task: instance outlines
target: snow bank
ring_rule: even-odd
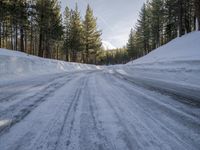
[[[133,78],[137,81],[137,79],[142,81],[147,82],[151,81],[151,83],[160,84],[161,82],[166,84],[162,84],[165,85],[170,84],[170,88],[173,87],[191,87],[191,89],[200,89],[200,32],[194,32],[173,40],[167,44],[153,51],[147,55],[143,57],[133,61],[125,65],[119,65],[114,67],[117,72],[121,74],[123,69],[123,74]]]
[[[17,78],[27,76],[34,76],[46,74],[51,74],[55,73],[68,72],[83,70],[96,69],[96,66],[76,63],[72,63],[61,61],[49,59],[46,59],[26,54],[21,52],[8,50],[6,49],[0,49],[0,79],[6,79]]]
[[[200,60],[200,32],[193,32],[188,34],[183,36],[184,37],[177,38],[153,51],[147,55],[143,57],[129,63],[130,64],[137,64],[150,63],[154,63],[170,61],[187,61],[185,60],[191,61]]]

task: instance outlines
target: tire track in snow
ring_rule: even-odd
[[[159,131],[171,139],[173,138],[174,139],[173,143],[171,140],[172,145],[171,146],[177,149],[177,147],[182,147],[182,149],[196,149],[193,147],[198,147],[198,132],[195,132],[196,136],[196,140],[193,136],[189,137],[194,139],[190,139],[190,143],[191,142],[193,146],[189,145],[186,141],[184,141],[187,134],[183,135],[184,132],[185,134],[185,130],[192,129],[194,134],[195,129],[199,128],[199,121],[194,123],[195,124],[191,123],[192,127],[191,126],[187,127],[189,128],[184,130],[181,128],[177,128],[178,127],[173,128],[169,125],[173,125],[172,120],[170,122],[166,122],[167,120],[175,118],[177,119],[181,118],[180,117],[176,115],[180,115],[180,113],[175,111],[174,113],[175,109],[171,109],[168,105],[161,105],[162,102],[157,101],[157,102],[148,96],[149,97],[143,96],[145,95],[140,92],[139,92],[135,89],[127,88],[131,86],[124,85],[124,81],[123,80],[123,84],[118,80],[113,80],[111,76],[110,75],[106,82],[112,82],[116,84],[111,84],[112,88],[115,89],[116,93],[121,93],[122,95],[126,95],[125,97],[126,101],[122,101],[117,105],[115,106],[121,107],[123,103],[121,102],[128,102],[125,107],[130,110],[131,113],[133,108],[134,111],[134,108],[140,110],[137,112],[141,112],[141,114],[139,115],[138,113],[138,116],[143,116],[144,117],[141,117],[145,122],[144,122],[146,125],[149,124],[149,126],[155,124],[154,126],[157,126],[157,128],[161,128]],[[189,122],[184,119],[180,119],[179,124],[180,121],[184,123],[179,125],[187,124],[193,120],[189,120]],[[162,136],[161,139],[166,139],[165,142],[167,141],[170,143],[169,139],[163,138],[166,136]],[[157,116],[157,114],[155,114],[156,110],[160,112],[161,112],[161,114]],[[138,99],[137,98],[141,100],[140,101],[132,99],[134,98]],[[169,114],[169,118],[163,117]],[[148,117],[145,121],[145,116],[149,116]],[[188,116],[183,117],[187,119]],[[160,118],[155,118],[155,116],[159,117]],[[178,124],[175,121],[174,124]],[[153,130],[156,127],[152,127]],[[174,143],[175,140],[178,143]],[[137,96],[142,96],[140,98]],[[178,130],[173,130],[176,128]],[[122,115],[125,116],[126,114]],[[193,142],[196,141],[197,143]],[[182,137],[183,139],[180,138]]]
[[[140,120],[139,116],[135,115],[131,115],[131,110],[127,110],[127,106],[124,107],[124,105],[122,102],[127,100],[127,95],[124,95],[119,89],[119,85],[116,87],[109,83],[108,87],[112,89],[112,92],[110,90],[109,93],[112,93],[110,96],[106,95],[106,91],[102,91],[101,95],[103,95],[105,100],[113,112],[118,121],[118,126],[122,127],[121,128],[118,132],[118,137],[123,140],[126,146],[127,147],[122,149],[126,149],[129,150],[136,149],[145,149],[150,148],[153,144],[153,149],[155,150],[164,149],[160,140],[158,137],[154,136],[154,134],[149,127]],[[107,79],[107,81],[103,83],[108,83],[112,81],[113,80]],[[147,133],[142,133],[145,129]],[[140,107],[139,110],[137,111],[140,111]]]
[[[97,113],[98,109],[95,102],[95,93],[92,94],[93,88],[95,88],[90,85],[94,85],[93,80],[94,82],[94,78],[93,77],[97,74],[93,73],[95,74],[92,74],[89,80],[88,85],[84,91],[83,103],[82,107],[82,111],[80,124],[81,128],[80,135],[80,144],[81,150],[86,150],[90,149],[95,150],[112,150],[116,149],[115,147],[109,139],[108,139],[106,134],[103,128],[101,123],[98,119]]]
[[[24,122],[20,122],[20,125],[15,127],[14,133],[11,132],[11,135],[15,134],[15,132],[16,128],[20,129],[20,126],[26,125],[29,122],[32,122],[33,125],[35,124],[36,126],[37,127],[33,126],[33,130],[27,128],[23,131],[19,133],[22,134],[15,140],[9,142],[13,143],[11,145],[4,149],[9,150],[37,150],[42,149],[47,150],[45,149],[51,150],[55,149],[56,145],[58,142],[60,136],[62,136],[58,133],[62,133],[62,128],[67,125],[65,124],[63,120],[69,117],[68,115],[70,115],[68,110],[71,109],[74,105],[74,97],[77,97],[79,94],[80,88],[75,88],[77,87],[72,85],[75,83],[79,85],[82,81],[84,77],[78,77],[78,79],[76,78],[72,78],[72,80],[66,85],[55,93],[51,98],[37,109],[27,117]],[[45,116],[48,111],[50,114],[50,116]],[[40,115],[41,113],[41,117],[37,118],[37,115]],[[47,121],[44,121],[45,118],[47,117]],[[2,140],[0,140],[0,144],[2,144]],[[62,81],[65,82],[65,80]],[[58,101],[55,100],[58,99]],[[49,105],[50,109],[48,107]],[[34,120],[31,119],[34,118]],[[69,87],[72,86],[74,87]],[[65,114],[68,113],[67,115]],[[7,136],[10,134],[6,135]]]
[[[42,81],[42,83],[38,83],[38,81],[34,81],[26,83],[27,82],[23,83],[23,81],[19,83],[13,83],[13,85],[7,85],[0,87],[0,103],[5,102],[9,102],[16,99],[17,97],[18,96],[25,93],[34,88],[40,87],[46,85],[47,85],[52,82],[53,82],[58,79],[63,77],[67,75],[64,74],[63,76],[63,74],[55,77],[54,76],[49,79]]]
[[[72,131],[74,127],[75,115],[77,110],[78,104],[79,106],[80,97],[83,91],[86,86],[88,78],[89,77],[84,77],[84,79],[82,79],[82,81],[80,85],[81,85],[77,90],[71,103],[70,104],[69,109],[68,107],[67,112],[65,116],[63,124],[59,133],[58,139],[57,139],[55,148],[52,150],[60,150],[59,146],[62,142],[62,144],[65,143],[66,148],[70,145],[71,141]],[[67,130],[69,131],[66,131],[64,134],[64,130]],[[66,137],[65,133],[68,133]],[[67,123],[68,121],[68,125]]]
[[[120,125],[121,126],[123,130],[122,129],[119,133],[120,138],[122,138],[124,143],[126,143],[127,149],[131,150],[136,149],[140,149],[141,147],[140,143],[137,142],[137,138],[135,137],[134,136],[131,132],[132,131],[128,128],[126,123],[128,122],[122,118],[124,117],[121,117],[119,110],[116,109],[111,102],[109,98],[107,98],[107,95],[102,93],[102,95],[109,106],[114,113],[114,114],[118,121],[118,125]],[[120,109],[122,110],[121,107]]]
[[[43,102],[48,99],[49,95],[50,96],[57,90],[66,84],[70,79],[64,80],[62,78],[59,78],[58,81],[55,80],[42,90],[31,96],[27,97],[23,99],[19,102],[17,104],[13,105],[2,112],[1,112],[0,116],[0,120],[9,120],[9,123],[4,125],[5,126],[1,126],[0,131],[0,136],[10,129],[13,125],[19,122],[26,117],[29,113]],[[61,79],[63,80],[59,81]]]
[[[139,94],[143,97],[143,99],[150,99],[149,103],[153,104],[153,106],[155,106],[161,110],[164,114],[178,118],[182,118],[177,122],[181,122],[182,124],[191,125],[190,127],[194,129],[199,128],[200,128],[200,119],[198,113],[199,112],[198,110],[193,112],[192,109],[197,107],[195,107],[191,106],[177,102],[175,106],[174,103],[170,103],[168,102],[171,101],[173,102],[173,99],[169,96],[168,101],[164,100],[163,102],[164,98],[160,97],[161,100],[158,100],[152,96],[148,96],[142,92],[141,91],[141,90],[145,90],[147,89],[142,89],[139,87],[134,87],[136,86],[127,81],[124,82],[124,80],[123,79],[119,79],[114,76],[113,76],[114,78],[112,79],[111,77],[110,80],[113,80],[113,82],[120,84],[119,88],[125,89],[127,90],[123,90],[127,93],[127,96],[132,97],[131,95],[133,95],[133,91]],[[128,83],[129,87],[134,88],[134,90],[132,90],[125,85],[124,84],[125,83]],[[177,105],[181,105],[183,107],[174,107]],[[149,107],[143,106],[140,107],[143,108],[147,108]],[[146,93],[149,92],[148,90]],[[115,81],[114,79],[115,78],[116,78]],[[146,104],[144,103],[143,103],[141,104]],[[148,102],[147,100],[145,101]],[[123,81],[123,84],[122,83]],[[151,90],[150,91],[151,93]],[[165,94],[164,95],[165,97]]]
[[[172,99],[176,100],[185,104],[189,105],[193,107],[200,108],[200,98],[195,95],[189,94],[188,96],[187,92],[189,92],[189,93],[191,92],[186,89],[183,90],[185,91],[180,94],[180,92],[174,91],[174,86],[173,89],[171,89],[168,87],[163,87],[163,83],[158,87],[155,82],[150,84],[148,80],[148,82],[146,82],[141,79],[136,79],[129,77],[125,75],[123,75],[117,72],[116,71],[114,76],[120,79],[122,79],[126,82],[128,82],[143,88],[148,89],[146,90],[156,91],[164,95],[166,95],[172,97]]]
[[[78,83],[78,87],[80,84],[81,86],[77,88],[75,86],[75,93],[74,91],[72,96],[71,94],[66,97],[63,97],[63,101],[62,106],[61,104],[58,112],[57,112],[47,125],[44,130],[42,130],[39,134],[31,144],[32,145],[27,148],[25,147],[26,150],[44,150],[48,149],[49,150],[53,150],[60,149],[59,146],[59,144],[67,143],[70,141],[71,131],[73,128],[74,116],[76,112],[76,109],[78,104],[79,98],[83,89],[85,85],[86,80],[85,77],[82,77],[75,82]],[[66,128],[68,129],[67,133],[63,133]],[[63,137],[63,134],[67,134],[67,136]],[[68,100],[70,97],[70,101]],[[60,141],[63,140],[64,138],[64,141]]]

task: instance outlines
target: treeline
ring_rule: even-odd
[[[80,15],[77,4],[75,10],[71,10],[67,7],[66,6],[64,17],[64,46],[63,48],[65,52],[65,56],[67,61],[72,61],[76,62],[89,63],[97,64],[97,58],[102,45],[101,38],[101,31],[98,30],[96,21],[97,19],[93,16],[93,12],[90,6],[88,4],[85,17],[83,21],[81,19]]]
[[[138,21],[134,29],[131,29],[127,46],[128,53],[130,59],[135,59],[144,55],[150,52],[154,49],[159,47],[177,37],[181,37],[183,35],[196,30],[200,30],[200,0],[148,0],[143,6],[140,12]]]
[[[1,0],[0,3],[0,47],[5,48],[22,51],[31,54],[37,55],[43,57],[52,58],[56,56],[53,54],[57,52],[54,51],[58,46],[61,40],[63,31],[62,30],[62,18],[60,12],[60,8],[59,4],[57,0],[16,0]]]
[[[77,4],[75,10],[71,10],[66,6],[65,12],[63,18],[61,13],[60,2],[57,0],[0,0],[0,47],[10,49],[17,50],[42,57],[59,59],[64,60],[77,62],[92,63],[97,63],[97,58],[98,52],[101,48],[101,32],[97,28],[96,19],[93,15],[93,11],[88,4],[85,17],[82,21]]]
[[[128,53],[126,48],[124,47],[125,48],[112,49],[114,50],[101,51],[99,55],[99,60],[98,64],[101,65],[109,65],[120,64],[124,64],[128,62],[129,60],[129,58]]]

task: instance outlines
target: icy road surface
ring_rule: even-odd
[[[85,71],[73,73],[65,73],[46,76],[41,76],[37,78],[14,82],[0,84],[0,150],[151,150],[200,150],[200,107],[199,102],[191,99],[182,97],[173,93],[168,92],[148,87],[144,84],[138,84],[138,82],[133,82],[108,71]]]

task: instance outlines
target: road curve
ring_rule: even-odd
[[[31,79],[0,85],[0,149],[3,150],[94,150],[144,150],[148,149],[157,150],[199,150],[200,146],[200,109],[198,105],[190,105],[181,101],[171,95],[140,86],[106,71],[87,71],[72,73],[65,73]]]

